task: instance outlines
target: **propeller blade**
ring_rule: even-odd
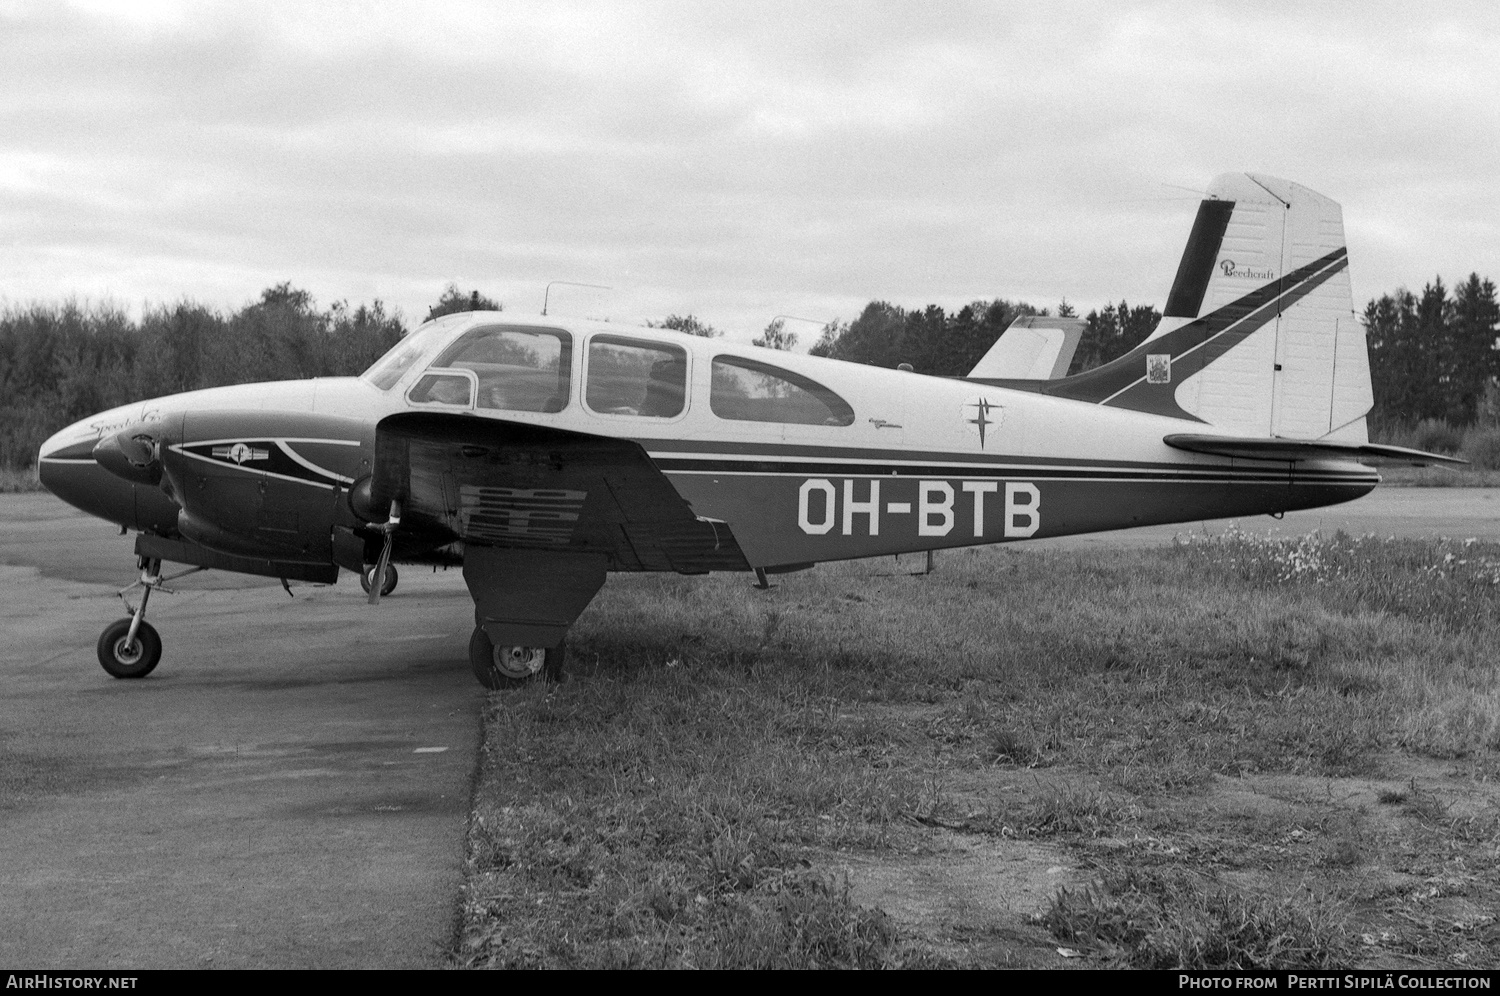
[[[372,605],[378,605],[392,551],[394,532],[399,526],[401,518],[401,506],[399,500],[392,500],[387,522],[381,526],[385,539],[372,578],[368,601]]]
[[[378,605],[380,600],[381,592],[388,567],[393,543],[393,533],[388,531],[385,537],[384,543],[372,576],[368,601],[369,605]]]

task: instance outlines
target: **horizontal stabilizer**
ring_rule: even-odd
[[[1041,380],[1051,380],[1065,376],[1078,346],[1086,323],[1082,318],[1026,315],[1013,321],[969,374],[969,378]]]
[[[1186,451],[1241,458],[1287,461],[1327,459],[1377,460],[1418,465],[1443,464],[1468,464],[1463,459],[1401,447],[1357,442],[1343,442],[1331,439],[1307,440],[1255,437],[1246,438],[1193,434],[1168,434],[1163,441],[1169,446]]]

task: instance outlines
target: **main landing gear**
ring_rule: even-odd
[[[482,626],[476,625],[470,640],[469,651],[471,666],[476,677],[485,687],[494,690],[519,688],[536,680],[561,681],[566,648],[561,645],[555,648],[508,646],[495,646]]]
[[[111,676],[122,679],[143,678],[159,664],[162,649],[161,640],[156,630],[144,620],[146,607],[152,590],[172,591],[165,587],[165,582],[206,569],[202,567],[195,567],[166,578],[160,576],[161,560],[143,558],[139,560],[141,578],[118,593],[131,615],[108,625],[101,634],[97,646],[98,661]],[[125,595],[136,587],[142,587],[140,607],[131,607]]]

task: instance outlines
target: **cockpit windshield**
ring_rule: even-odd
[[[407,336],[366,370],[360,377],[381,390],[390,390],[410,368],[421,359],[436,349],[448,328],[439,323],[434,323],[421,328]]]

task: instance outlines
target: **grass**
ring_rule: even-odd
[[[1086,965],[1227,967],[1470,964],[1495,957],[1500,831],[1490,787],[1500,746],[1500,544],[1339,537],[1274,540],[1235,535],[1151,550],[1029,551],[1022,547],[946,553],[930,577],[887,576],[890,562],[826,565],[756,592],[746,578],[614,577],[573,631],[569,682],[491,697],[476,793],[460,964],[501,967],[845,967],[1055,965],[1059,943],[1079,949]],[[966,878],[995,874],[1026,854],[1038,881],[1063,865],[1077,878],[1031,910],[994,907],[978,919],[947,910]],[[878,887],[958,867],[945,888]]]
[[[1249,970],[1337,967],[1345,956],[1342,925],[1336,913],[1314,897],[1262,897],[1211,886],[1182,873],[1131,870],[1111,872],[1101,882],[1076,893],[1061,890],[1041,919],[1058,939],[1102,950],[1119,966],[1143,969]]]

